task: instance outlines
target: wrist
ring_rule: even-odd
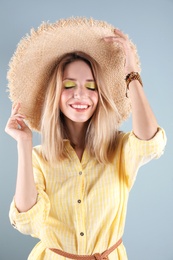
[[[18,149],[32,149],[32,144],[33,146],[32,141],[32,137],[31,139],[27,139],[23,140],[24,139],[18,140],[17,145]]]

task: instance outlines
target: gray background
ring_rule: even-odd
[[[0,118],[0,260],[25,260],[33,247],[37,240],[28,236],[24,236],[12,228],[9,222],[8,215],[9,208],[15,189],[15,184],[17,163],[16,142],[4,133],[4,128],[7,120],[10,114],[11,104],[6,91],[7,82],[6,79],[6,73],[8,69],[8,62],[14,51],[18,42],[25,34],[29,32],[31,27],[38,27],[42,21],[47,21],[54,22],[58,19],[73,16],[84,16],[106,21],[114,25],[130,35],[130,37],[137,46],[142,65],[142,76],[146,93],[160,125],[166,130],[168,141],[165,153],[159,160],[155,160],[140,169],[135,185],[132,190],[130,196],[124,237],[123,238],[128,254],[130,260],[173,260],[173,174],[172,158],[173,132],[173,77],[173,0],[147,0],[143,1],[127,0],[107,0],[103,1],[99,0],[89,0],[85,1],[79,0],[65,0],[61,1],[55,0],[50,1],[32,0],[28,1],[22,0],[0,0]],[[130,119],[122,125],[122,130],[127,131],[131,130],[131,119]],[[36,133],[34,136],[34,144],[40,143],[39,137]]]

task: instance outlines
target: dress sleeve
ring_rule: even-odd
[[[125,176],[128,188],[131,189],[135,180],[137,173],[138,169],[143,165],[149,162],[150,160],[159,158],[164,152],[165,146],[167,141],[165,132],[162,128],[158,128],[157,132],[153,138],[149,140],[141,140],[136,137],[133,132],[131,132],[127,134],[123,137],[122,148],[122,163],[123,171],[125,174]]]
[[[40,233],[41,227],[45,221],[49,213],[50,209],[50,204],[49,199],[45,191],[45,183],[43,174],[41,168],[37,153],[33,150],[33,167],[34,177],[38,193],[37,202],[29,211],[20,213],[16,208],[14,198],[13,200],[10,207],[9,217],[11,222],[12,226],[24,234],[28,234],[38,238],[40,237]]]

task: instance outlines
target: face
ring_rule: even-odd
[[[97,106],[98,100],[98,96],[97,87],[91,70],[89,66],[84,61],[78,60],[67,65],[64,71],[63,80],[63,87],[60,99],[60,111],[65,115],[65,120],[72,121],[78,123],[84,123],[88,121],[92,116]]]

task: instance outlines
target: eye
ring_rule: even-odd
[[[86,88],[93,91],[96,90],[97,90],[97,86],[95,82],[87,82],[85,85]]]
[[[76,87],[76,83],[72,81],[66,81],[64,82],[63,83],[63,87],[66,89],[70,89],[71,88]]]

